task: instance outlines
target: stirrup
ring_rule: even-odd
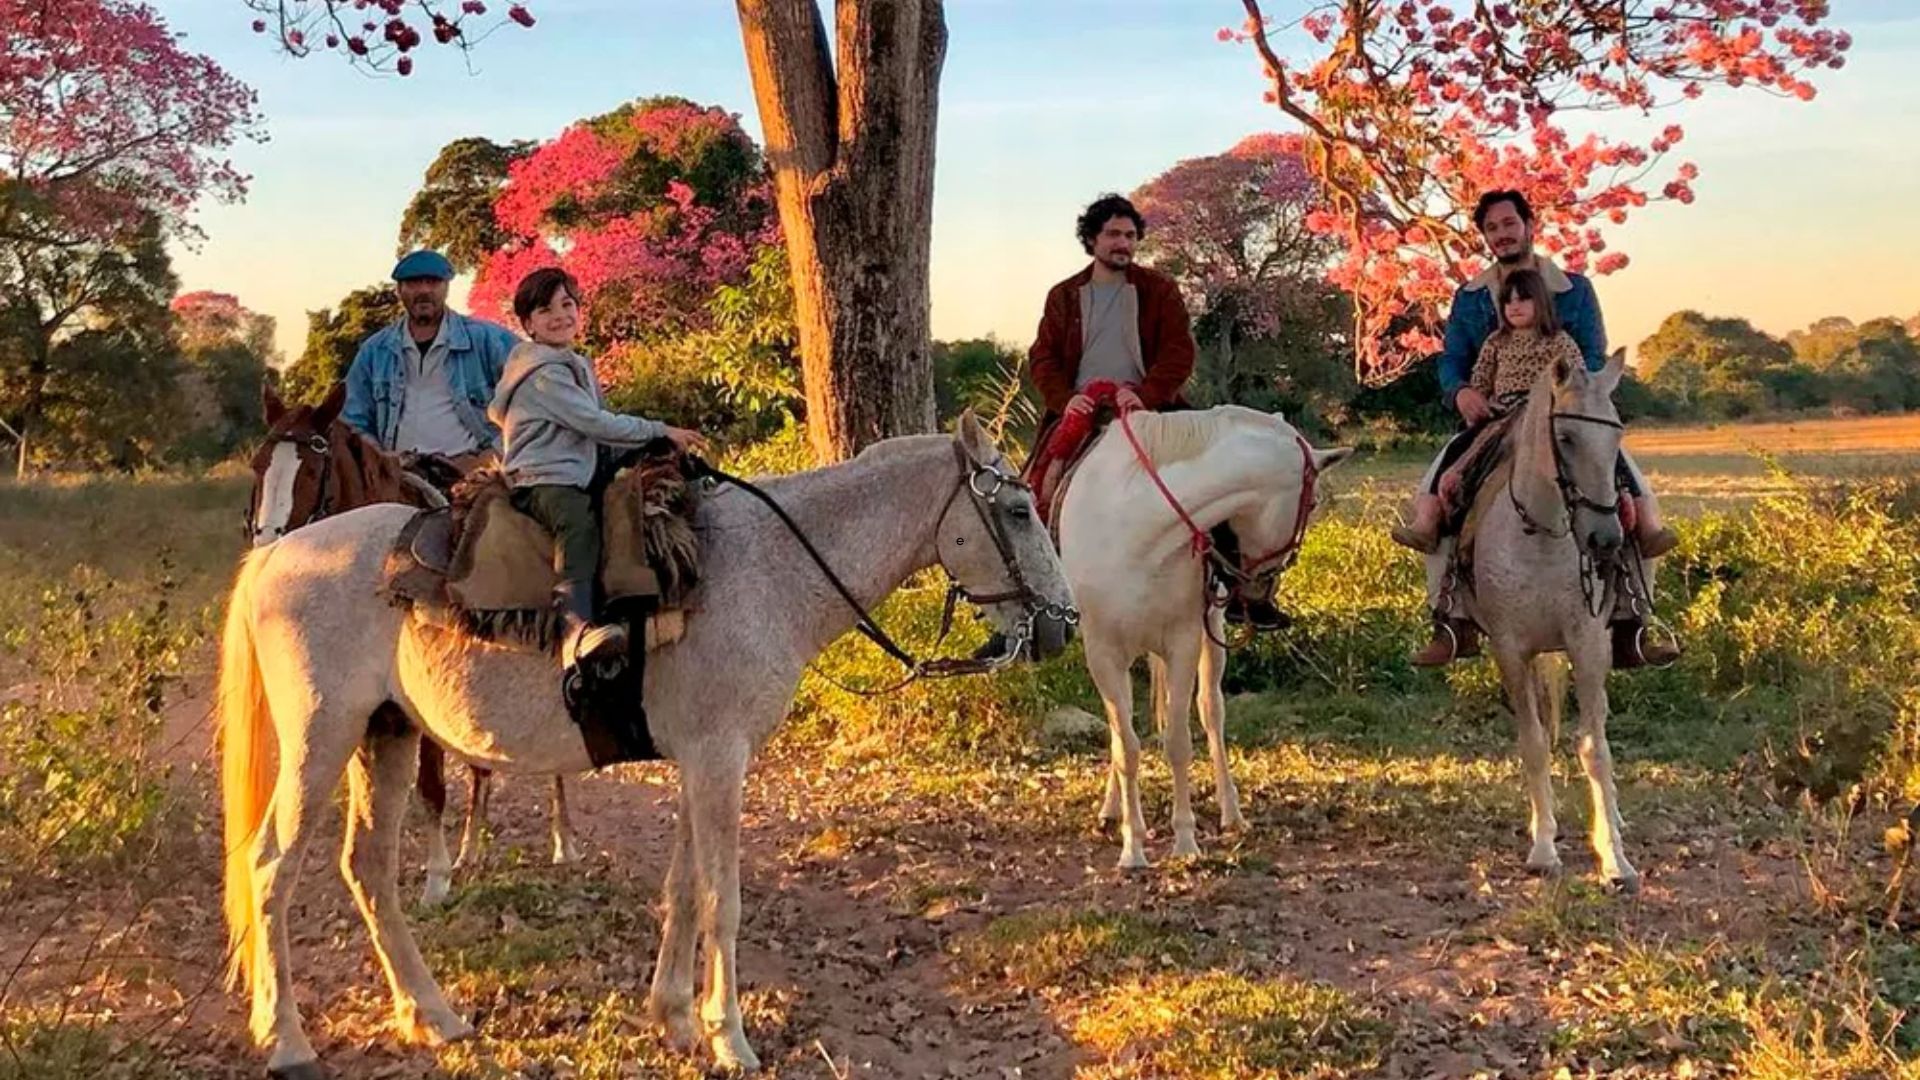
[[[581,624],[566,641],[562,651],[563,665],[569,669],[576,669],[584,665],[613,663],[623,659],[628,648],[629,636],[625,627],[619,624],[589,624]]]

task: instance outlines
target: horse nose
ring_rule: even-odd
[[[1619,550],[1624,544],[1624,533],[1617,519],[1610,518],[1594,527],[1589,534],[1587,540],[1589,550],[1597,554],[1611,554]]]
[[[1038,659],[1045,659],[1062,653],[1075,637],[1077,614],[1058,614],[1051,612],[1041,612],[1034,617],[1034,651]]]

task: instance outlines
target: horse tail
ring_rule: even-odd
[[[1567,660],[1562,654],[1546,653],[1535,657],[1533,674],[1538,709],[1544,716],[1549,747],[1556,747],[1559,742],[1569,681]]]
[[[253,550],[243,561],[228,606],[220,653],[217,699],[224,829],[224,907],[228,932],[227,988],[252,985],[255,950],[260,929],[252,843],[271,806],[275,780],[275,741],[270,710],[256,653],[252,618],[254,582],[271,548]]]

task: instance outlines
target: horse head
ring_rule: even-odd
[[[1275,422],[1275,438],[1266,442],[1272,464],[1255,472],[1259,493],[1251,511],[1236,515],[1232,523],[1243,547],[1243,571],[1255,576],[1283,571],[1296,556],[1313,515],[1325,501],[1325,490],[1318,482],[1323,473],[1351,457],[1352,447],[1315,448],[1278,414],[1266,418]]]
[[[255,478],[247,520],[251,545],[261,547],[328,513],[328,489],[334,454],[344,430],[338,419],[345,401],[345,383],[337,383],[319,405],[287,406],[270,386],[263,386],[262,397],[268,433],[250,461]]]
[[[1061,652],[1071,639],[1078,618],[1057,552],[1037,513],[1032,496],[969,409],[958,419],[955,440],[963,473],[936,526],[938,558],[963,596],[986,613],[994,627],[1015,643],[1030,641],[1036,657],[1043,659]]]
[[[1555,479],[1566,506],[1569,525],[1581,547],[1596,558],[1616,552],[1626,540],[1620,516],[1616,467],[1625,430],[1612,397],[1625,370],[1625,350],[1616,350],[1600,370],[1590,372],[1584,364],[1561,360],[1544,373],[1535,391],[1535,402],[1544,393],[1547,406],[1543,430],[1550,447]]]

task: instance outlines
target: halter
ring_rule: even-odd
[[[936,658],[920,660],[886,633],[835,572],[804,531],[770,495],[748,481],[729,474],[696,457],[688,457],[693,475],[737,487],[767,506],[784,525],[856,616],[855,629],[907,669],[906,678],[878,691],[847,690],[868,695],[891,692],[921,678],[947,678],[995,671],[1011,663],[1033,638],[1035,623],[1044,616],[1070,626],[1079,622],[1077,609],[1043,600],[1026,582],[1002,520],[997,498],[1002,489],[1028,490],[1026,483],[990,464],[975,463],[956,443],[955,454],[960,471],[933,525],[937,536],[960,492],[965,491],[1000,556],[1010,587],[1002,591],[975,595],[951,577],[944,603],[939,641],[947,637],[958,600],[964,599],[977,606],[1014,601],[1020,602],[1027,613],[1019,628],[1009,636],[1009,649],[998,659]]]
[[[1558,441],[1556,424],[1561,421],[1585,423],[1624,431],[1625,424],[1617,420],[1585,414],[1554,411],[1549,413],[1548,424],[1550,449],[1553,456],[1556,485],[1559,489],[1567,522],[1561,531],[1554,531],[1539,523],[1520,501],[1513,487],[1513,471],[1508,474],[1507,491],[1511,504],[1521,519],[1524,530],[1528,535],[1543,534],[1555,540],[1571,536],[1575,511],[1580,508],[1604,516],[1617,516],[1620,512],[1618,495],[1610,503],[1600,503],[1585,494],[1571,475]]]
[[[321,469],[315,506],[303,521],[296,523],[290,519],[282,531],[283,536],[332,514],[332,442],[324,432],[302,437],[288,433],[275,436],[267,441],[271,444],[285,443],[294,445],[297,457],[303,446],[319,458]],[[255,533],[254,515],[258,508],[256,495],[255,505],[243,512],[243,533],[250,541]]]
[[[1556,486],[1559,490],[1566,520],[1563,530],[1555,531],[1538,522],[1519,499],[1513,487],[1515,469],[1510,469],[1506,485],[1509,501],[1522,522],[1523,531],[1529,535],[1543,535],[1552,539],[1572,538],[1576,510],[1581,509],[1604,516],[1619,516],[1620,504],[1618,494],[1610,503],[1600,503],[1585,494],[1571,475],[1561,450],[1555,425],[1561,421],[1583,423],[1624,431],[1625,425],[1618,420],[1578,413],[1551,411],[1548,417],[1548,440],[1554,461]],[[1586,546],[1575,541],[1579,578],[1585,604],[1589,614],[1597,617],[1608,603],[1608,589],[1595,584],[1595,558]]]

